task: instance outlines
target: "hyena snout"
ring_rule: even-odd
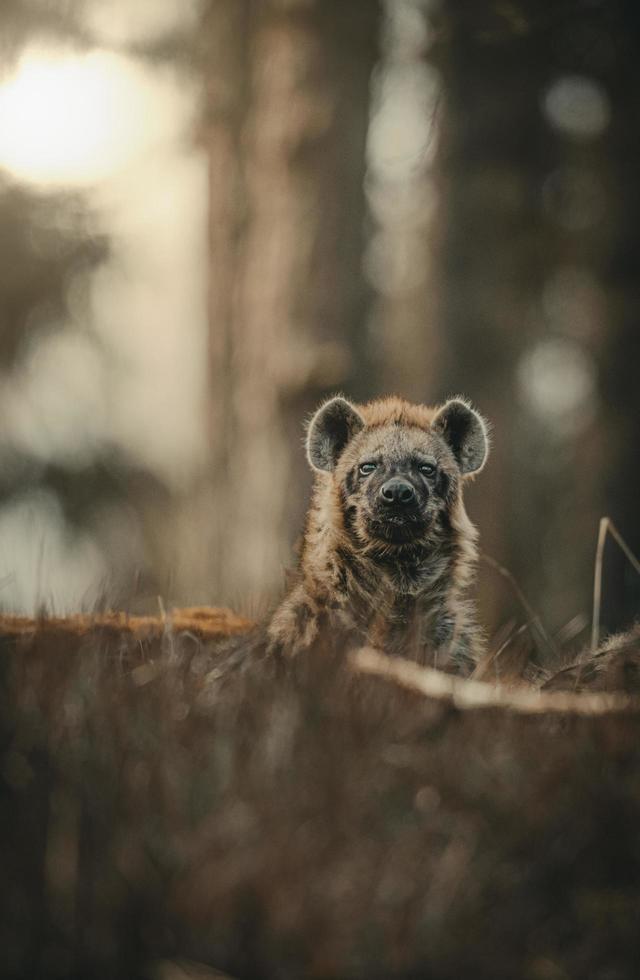
[[[413,505],[416,501],[416,492],[412,484],[401,478],[395,477],[386,481],[380,489],[379,493],[384,504],[391,506],[397,505],[404,506]]]

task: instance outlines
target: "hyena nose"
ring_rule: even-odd
[[[412,485],[406,481],[398,478],[392,478],[384,483],[380,490],[380,494],[385,503],[407,505],[411,503],[415,500],[415,491]]]

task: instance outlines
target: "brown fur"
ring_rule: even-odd
[[[476,623],[473,605],[466,597],[476,558],[476,532],[465,511],[462,498],[462,479],[482,467],[487,448],[485,423],[465,403],[455,401],[440,409],[411,404],[394,397],[357,407],[338,399],[323,405],[310,424],[307,447],[311,465],[318,470],[306,525],[296,581],[270,622],[269,633],[272,649],[291,655],[314,644],[323,624],[352,636],[354,641],[383,648],[388,652],[449,669],[464,670],[477,660],[483,649],[483,636]],[[385,473],[397,473],[416,454],[437,464],[437,474],[429,485],[423,510],[428,519],[410,540],[385,540],[387,529],[380,523],[380,533],[372,533],[372,509],[378,498],[357,469],[364,459],[376,459]],[[455,443],[456,411],[472,420],[476,442]],[[336,415],[332,427],[323,422],[323,412],[339,401],[343,416]],[[420,477],[413,478],[421,490]]]
[[[574,662],[550,676],[543,685],[544,689],[558,691],[586,691],[611,692],[624,691],[631,694],[640,694],[640,622],[636,622],[629,631],[610,636],[602,643],[595,652],[586,651]]]

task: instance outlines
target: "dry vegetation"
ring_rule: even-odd
[[[291,666],[265,660],[259,631],[221,642],[219,636],[247,626],[227,615],[190,610],[156,620],[2,621],[2,911],[0,922],[3,975],[19,977],[168,977],[190,975],[185,959],[239,977],[284,977],[601,978],[633,978],[640,955],[638,912],[640,900],[640,709],[634,696],[545,692],[456,679],[364,651],[348,654],[331,637]],[[582,670],[582,683],[598,676],[600,689],[632,675],[640,652],[640,629],[614,652],[605,650]],[[577,677],[567,672],[564,685],[575,688]]]

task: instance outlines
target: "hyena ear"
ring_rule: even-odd
[[[324,471],[332,471],[335,467],[340,454],[347,444],[365,425],[363,418],[349,402],[341,397],[334,397],[320,408],[310,422],[306,443],[308,460],[313,469]]]
[[[488,455],[489,445],[487,425],[482,417],[466,403],[458,398],[447,402],[438,412],[432,422],[432,429],[440,434],[452,451],[463,475],[469,475],[482,470]]]

